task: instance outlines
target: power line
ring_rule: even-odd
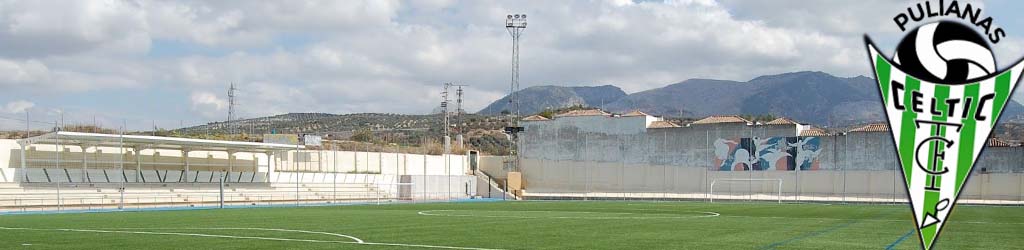
[[[235,92],[237,89],[232,81],[231,81],[228,93],[228,100],[229,104],[228,111],[227,123],[228,127],[228,133],[230,134],[237,133],[237,125],[235,121],[236,117],[236,105],[237,105],[235,97],[236,97]]]
[[[26,120],[22,118],[17,118],[2,116],[0,116],[0,119],[3,119],[16,121],[21,122],[25,122]],[[34,120],[29,120],[29,122],[36,123],[47,124],[51,124],[56,125],[59,123],[55,122],[51,122]]]

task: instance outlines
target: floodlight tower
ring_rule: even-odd
[[[512,75],[510,87],[510,91],[509,106],[511,110],[509,110],[509,126],[516,126],[516,117],[520,115],[519,105],[519,101],[517,97],[517,92],[519,89],[519,43],[520,37],[527,25],[525,13],[524,14],[507,15],[506,24],[506,28],[512,39]]]
[[[523,128],[518,126],[518,121],[520,114],[520,104],[517,95],[519,88],[519,43],[520,37],[527,25],[526,14],[511,14],[506,16],[506,28],[512,39],[512,77],[510,86],[509,103],[510,110],[508,115],[509,123],[505,130],[509,137],[510,143],[510,147],[509,152],[512,159],[511,163],[510,170],[515,171],[519,171],[518,143],[517,142],[518,138],[517,133],[522,132]]]

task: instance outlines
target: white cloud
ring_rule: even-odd
[[[38,60],[28,60],[22,61],[6,60],[0,59],[0,86],[11,87],[22,85],[42,82],[46,82],[49,74],[49,68]]]
[[[521,3],[474,1],[278,1],[159,1],[17,2],[0,0],[0,67],[0,85],[16,94],[44,90],[56,93],[73,92],[100,95],[106,90],[139,89],[174,89],[195,116],[222,120],[226,111],[226,88],[232,81],[240,86],[239,109],[243,117],[288,112],[380,112],[425,113],[437,105],[442,82],[468,83],[466,109],[477,110],[508,91],[511,43],[502,23],[507,13],[528,13],[530,22],[521,42],[522,86],[615,84],[631,92],[660,86],[692,78],[747,80],[755,76],[801,70],[819,70],[843,76],[870,74],[863,52],[862,35],[866,32],[885,37],[895,34],[890,15],[898,13],[903,3],[818,2],[680,1],[529,1]],[[162,50],[160,57],[149,55]]]
[[[192,110],[205,117],[212,118],[225,114],[228,104],[226,100],[220,98],[215,94],[207,92],[196,92],[191,94],[191,104]]]
[[[27,110],[35,106],[35,104],[31,102],[23,100],[19,100],[15,101],[9,102],[5,105],[4,104],[2,111],[6,113],[23,113]]]
[[[131,1],[99,1],[0,1],[0,30],[0,44],[4,44],[4,49],[0,51],[0,55],[19,57],[33,57],[43,55],[56,55],[82,52],[141,33],[146,33],[146,23],[137,5]]]

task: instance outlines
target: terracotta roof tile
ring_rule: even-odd
[[[634,110],[634,111],[629,112],[622,115],[623,117],[642,116],[649,116],[648,114],[638,110]]]
[[[1009,147],[1013,146],[1013,145],[1005,141],[995,138],[989,138],[987,144],[987,146],[992,147]]]
[[[648,128],[666,128],[681,127],[681,126],[672,122],[668,121],[653,121]]]
[[[781,117],[766,123],[764,124],[769,125],[795,125],[799,124],[799,123],[791,119],[783,117]]]
[[[522,121],[546,121],[551,119],[538,115],[532,115],[522,119]]]
[[[602,110],[596,109],[589,109],[587,110],[572,110],[558,114],[557,113],[556,117],[581,116],[608,116],[612,115]]]
[[[692,124],[705,124],[726,123],[750,123],[749,121],[739,116],[733,115],[719,115],[715,116],[710,116],[693,122]]]
[[[801,131],[799,136],[826,136],[828,135],[826,131],[819,128],[814,127],[810,127]]]
[[[870,124],[848,131],[851,132],[885,132],[889,131],[889,127],[887,124],[881,123],[873,123],[875,124]]]

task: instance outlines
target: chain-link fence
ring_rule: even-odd
[[[853,131],[831,135],[797,136],[792,126],[715,124],[711,125],[664,129],[650,129],[642,133],[617,133],[613,131],[587,131],[577,126],[534,127],[523,136],[521,149],[523,182],[527,199],[586,199],[723,200],[761,200],[789,202],[856,202],[895,203],[906,202],[906,191],[889,131]],[[962,203],[989,204],[1024,204],[1024,151],[1024,147],[993,144],[982,154],[960,196]],[[490,173],[501,177],[504,170],[493,166],[483,166]]]
[[[335,183],[197,183],[183,184],[179,183],[159,185],[135,183],[67,183],[58,181],[41,183],[0,183],[0,212],[73,211],[104,210],[184,209],[191,208],[246,207],[321,205],[342,204],[382,204],[404,202],[418,202],[468,198],[476,195],[472,189],[461,189],[450,192],[438,189],[419,190],[415,183],[357,183],[353,182]],[[458,179],[470,185],[474,184],[471,180],[463,177]]]

